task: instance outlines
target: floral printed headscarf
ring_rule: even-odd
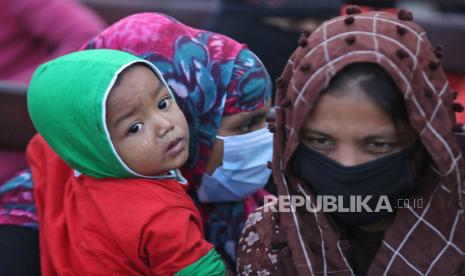
[[[195,29],[185,25],[166,15],[155,13],[142,13],[127,17],[109,27],[85,45],[85,49],[107,48],[125,51],[153,63],[161,72],[170,87],[175,94],[177,102],[188,120],[191,138],[190,145],[189,160],[182,170],[183,174],[193,186],[198,185],[211,152],[211,148],[222,117],[245,111],[251,111],[261,108],[271,96],[271,82],[267,73],[260,60],[245,46],[227,37],[211,32]]]

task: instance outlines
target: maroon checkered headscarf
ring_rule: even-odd
[[[306,118],[320,94],[339,71],[353,63],[375,63],[384,69],[392,78],[403,95],[410,123],[432,160],[425,177],[419,183],[420,191],[413,196],[424,200],[423,208],[412,208],[398,209],[394,222],[387,230],[382,244],[371,265],[368,275],[411,275],[418,274],[451,275],[456,272],[465,260],[465,223],[463,211],[463,181],[464,161],[456,138],[453,132],[461,130],[456,125],[454,111],[462,107],[453,103],[454,97],[439,61],[442,49],[432,47],[423,29],[413,22],[411,13],[402,9],[397,15],[384,12],[372,12],[361,14],[358,8],[350,7],[345,15],[327,21],[311,34],[303,34],[299,42],[299,47],[292,55],[281,77],[277,81],[275,135],[274,143],[273,176],[280,195],[307,195],[314,196],[307,186],[289,174],[289,162],[299,143],[299,132]],[[344,255],[345,248],[335,229],[331,227],[324,213],[295,212],[281,214],[280,229],[285,232],[294,265],[300,275],[335,273],[349,274],[353,273]]]

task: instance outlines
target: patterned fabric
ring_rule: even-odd
[[[227,37],[214,33],[191,28],[166,15],[154,13],[143,13],[127,17],[111,26],[89,42],[84,48],[88,49],[101,48],[108,48],[126,51],[151,62],[159,69],[176,96],[176,100],[187,119],[190,130],[189,160],[181,170],[189,182],[191,196],[196,203],[204,218],[206,239],[214,244],[231,268],[235,266],[235,247],[247,215],[247,203],[253,201],[250,197],[242,202],[211,204],[202,204],[198,202],[195,190],[199,184],[207,162],[210,156],[213,143],[222,117],[241,112],[254,110],[263,107],[265,102],[271,97],[271,82],[265,69],[257,57],[243,45]]]
[[[175,94],[177,102],[188,120],[191,135],[189,159],[183,171],[191,186],[197,186],[205,169],[222,116],[258,109],[264,106],[264,102],[271,97],[271,83],[264,67],[257,57],[242,44],[224,36],[214,33],[200,30],[189,27],[168,16],[155,13],[143,13],[130,16],[112,25],[85,45],[84,49],[95,49],[104,48],[120,50],[131,53],[153,63],[160,71]]]
[[[196,199],[195,189],[199,184],[207,162],[210,156],[213,142],[222,117],[229,115],[260,108],[271,98],[271,82],[267,73],[259,59],[244,45],[222,35],[189,27],[168,16],[155,13],[143,13],[128,17],[112,25],[85,45],[83,49],[109,48],[129,52],[154,64],[160,71],[174,93],[178,104],[188,120],[190,132],[189,160],[181,170],[191,185],[190,193],[202,213],[207,240],[215,244],[218,251],[231,265],[235,264],[235,248],[246,217],[258,205],[252,196],[242,202],[211,204],[200,204]],[[27,183],[32,187],[30,176]]]
[[[0,186],[0,224],[4,225],[5,224],[20,225],[37,229],[38,227],[36,209],[34,202],[32,187],[32,178],[30,169],[20,172],[13,178]]]
[[[283,253],[280,245],[284,243],[285,239],[280,233],[279,220],[279,213],[268,211],[268,208],[277,204],[277,200],[268,205],[257,208],[256,211],[249,215],[248,219],[243,229],[243,233],[239,240],[238,252],[237,267],[238,275],[262,275],[262,276],[274,274],[274,275],[296,275],[294,270],[287,270],[282,267],[278,269],[278,265],[282,266],[282,262],[278,263],[278,253]],[[259,256],[259,260],[255,263],[251,258],[252,255]],[[285,274],[284,271],[288,272]]]
[[[455,126],[454,110],[458,108],[453,102],[454,97],[438,60],[439,50],[430,44],[423,29],[411,21],[413,16],[403,9],[396,15],[383,12],[372,12],[361,14],[357,8],[349,8],[351,14],[326,21],[312,35],[304,34],[299,42],[300,47],[294,52],[277,84],[276,131],[274,142],[273,176],[280,196],[301,195],[309,196],[316,202],[315,196],[308,187],[290,173],[289,161],[299,143],[299,132],[306,117],[320,94],[328,85],[332,77],[347,65],[360,62],[376,63],[389,73],[403,95],[410,122],[432,160],[423,177],[418,181],[419,191],[412,196],[412,200],[424,199],[424,205],[398,209],[395,219],[386,232],[381,246],[369,268],[368,275],[451,275],[456,274],[465,275],[465,230],[463,177],[464,161],[453,129],[461,132],[463,128]],[[331,224],[327,216],[322,211],[312,213],[298,209],[293,212],[270,214],[261,209],[251,215],[244,229],[238,248],[238,271],[240,275],[308,275],[323,274],[354,275],[348,258],[349,242],[342,238],[341,231]]]

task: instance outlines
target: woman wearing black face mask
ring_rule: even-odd
[[[292,173],[306,183],[317,196],[332,196],[343,201],[341,206],[350,208],[352,196],[352,205],[357,205],[357,195],[361,199],[371,196],[366,202],[369,209],[361,209],[360,212],[338,211],[330,212],[336,223],[343,225],[357,225],[363,228],[384,230],[392,219],[397,203],[407,199],[414,190],[414,181],[423,175],[428,156],[419,144],[417,136],[409,124],[402,95],[389,75],[377,65],[370,63],[356,63],[347,66],[332,79],[328,88],[323,91],[304,123],[300,132],[300,144],[293,155],[291,163]],[[377,212],[369,212],[375,209],[378,203],[384,203],[392,208],[382,208]],[[386,196],[386,202],[380,202],[382,196]]]
[[[275,136],[274,141],[273,178],[278,188],[279,199],[269,203],[249,217],[238,248],[238,272],[253,275],[306,275],[338,273],[342,275],[408,275],[413,273],[441,275],[464,274],[465,248],[465,229],[463,179],[464,162],[454,132],[462,132],[462,127],[455,124],[454,112],[463,110],[462,106],[453,102],[455,97],[446,80],[438,59],[441,55],[440,49],[432,47],[421,28],[412,21],[412,14],[402,9],[397,15],[382,12],[361,14],[358,8],[350,7],[346,15],[327,21],[306,39],[300,41],[300,46],[291,57],[281,77],[277,80]]]

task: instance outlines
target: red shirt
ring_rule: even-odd
[[[171,275],[192,264],[208,253],[213,246],[203,239],[203,232],[199,213],[181,184],[174,180],[152,180],[140,178],[122,179],[111,178],[99,179],[83,175],[75,176],[74,171],[52,151],[40,135],[36,135],[28,146],[27,155],[32,170],[35,198],[39,222],[41,257],[41,267],[43,275],[138,275],[142,274]]]

